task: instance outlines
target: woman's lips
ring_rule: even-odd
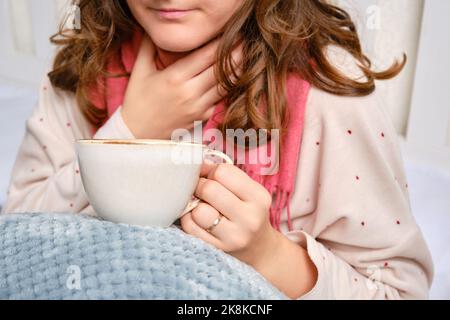
[[[188,10],[170,9],[154,9],[161,18],[170,19],[177,19],[181,18],[185,16],[190,12],[194,10]]]

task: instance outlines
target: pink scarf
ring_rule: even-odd
[[[279,162],[278,171],[272,175],[264,175],[260,174],[265,165],[253,164],[243,164],[237,165],[253,179],[263,185],[273,195],[273,202],[270,212],[270,223],[279,230],[283,208],[287,209],[289,231],[292,230],[289,203],[294,190],[303,129],[304,115],[310,84],[296,74],[291,73],[287,80],[287,95],[289,119],[288,130],[282,140],[282,147],[283,153],[279,155]],[[99,79],[99,85],[91,91],[91,100],[99,109],[108,109],[108,118],[122,105],[129,79],[125,77],[115,78],[109,77],[105,79]],[[114,74],[132,71],[142,39],[142,33],[136,33],[131,40],[123,43],[120,52],[108,62],[108,72]],[[214,114],[203,128],[203,133],[212,128],[217,128],[223,118],[222,116],[226,108],[224,100],[216,105]],[[245,152],[248,158],[248,153],[255,152],[260,148]],[[222,147],[215,146],[216,150]]]

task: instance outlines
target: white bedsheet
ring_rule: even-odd
[[[429,245],[434,259],[436,275],[431,292],[431,298],[438,299],[450,299],[450,251],[448,247],[450,243],[450,178],[426,166],[416,164],[405,158],[407,173],[409,181],[412,209],[417,221],[421,227]],[[9,177],[19,145],[23,137],[25,126],[25,122],[37,100],[36,89],[12,84],[0,79],[0,201],[0,205],[4,202],[9,181]]]

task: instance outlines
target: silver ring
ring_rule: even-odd
[[[219,224],[223,216],[221,213],[219,216],[213,223],[210,227],[206,229],[208,233],[211,233],[215,227]]]

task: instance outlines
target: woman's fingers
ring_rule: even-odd
[[[194,221],[192,216],[193,212],[184,215],[181,219],[181,225],[183,230],[187,233],[215,246],[217,248],[223,250],[223,246],[220,240],[208,232]]]
[[[198,94],[200,97],[208,91],[218,83],[214,70],[215,68],[215,64],[214,64],[205,70],[201,73],[190,80],[189,81],[192,86]]]
[[[207,91],[204,95],[200,97],[198,101],[201,106],[204,106],[203,110],[207,109],[211,106],[215,105],[216,104],[226,97],[227,93],[226,91],[221,85],[217,84]]]
[[[217,104],[226,97],[226,90],[220,85],[215,85],[201,97],[197,101],[199,106],[198,109],[200,113],[199,119],[203,121],[209,120],[214,114]]]
[[[191,53],[187,56],[179,60],[167,68],[166,67],[166,71],[170,73],[175,73],[177,78],[181,82],[183,83],[191,79],[199,74],[214,64],[217,50],[219,43],[219,39],[215,39],[201,48],[197,49]]]
[[[220,214],[215,208],[205,203],[200,203],[198,207],[194,209],[191,213],[192,220],[199,226],[206,231],[213,226],[214,222],[220,217],[220,222],[216,226],[212,228],[210,234],[220,240],[225,240],[230,234],[234,227],[233,223],[228,219]]]
[[[200,100],[202,105],[208,106],[212,104],[215,104],[221,100],[227,95],[227,91],[219,84],[215,76],[214,69],[216,65],[212,65],[212,66],[191,80],[193,82],[191,84],[200,95],[201,96]],[[232,59],[236,74],[236,75],[233,74],[229,75],[231,82],[236,83],[237,77],[239,77],[242,73],[243,45],[241,44],[236,48],[232,51]]]
[[[246,173],[237,167],[225,164],[221,165],[217,165],[203,164],[201,171],[201,177],[207,177],[208,181],[211,180],[215,181],[221,185],[227,190],[243,201],[252,203],[256,200],[261,201],[261,197],[267,197],[267,201],[270,205],[271,197],[263,186],[249,177]]]
[[[214,86],[218,84],[217,79],[215,75],[215,70],[216,64],[213,65],[195,77],[191,81],[193,86],[197,87],[199,93],[203,94]],[[236,74],[231,74],[229,75],[231,82],[235,83],[237,79],[242,73],[243,49],[243,44],[239,44],[231,53],[232,61]]]
[[[240,76],[242,72],[243,52],[244,47],[243,43],[240,43],[232,52],[232,60],[234,68],[237,74],[237,76]],[[230,75],[231,78],[233,82],[237,79],[236,78],[234,75]]]
[[[200,178],[197,188],[195,192],[195,196],[214,207],[214,208],[220,212],[230,220],[235,222],[239,218],[234,214],[241,211],[240,204],[241,202],[239,198],[235,196],[232,192],[216,181],[204,178]]]
[[[211,107],[206,110],[203,114],[201,120],[204,121],[202,122],[207,121],[214,115],[216,105],[215,107],[215,105]]]

